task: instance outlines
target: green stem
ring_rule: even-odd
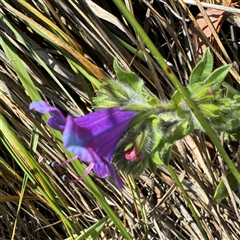
[[[169,66],[168,66],[156,47],[140,25],[128,10],[124,4],[122,0],[112,0],[127,20],[137,33],[155,58],[157,62],[174,85],[179,91],[182,96],[194,114],[204,130],[208,135],[211,140],[219,152],[233,174],[240,184],[240,175],[237,169],[234,165],[226,152],[219,141],[215,133],[201,112],[198,108],[196,104],[191,98],[188,92],[182,85],[178,79]]]
[[[161,103],[152,110],[153,113],[151,113],[156,115],[162,113],[173,112],[177,110],[176,106],[170,102],[166,103]]]
[[[190,209],[198,227],[202,234],[205,240],[208,239],[208,238],[202,226],[198,216],[191,202],[187,193],[183,187],[176,174],[172,168],[171,165],[165,165],[166,168],[169,172],[177,185],[181,191],[184,198],[187,202],[189,209]]]
[[[177,110],[176,109],[175,105],[171,103],[170,103],[163,104],[161,103],[151,109],[147,105],[146,108],[148,110],[144,111],[142,109],[142,105],[141,107],[140,105],[141,109],[139,109],[139,113],[140,112],[136,118],[132,121],[128,128],[130,129],[131,128],[139,123],[143,123],[144,121],[148,121],[150,116],[153,115],[157,115],[161,113],[172,113]],[[120,108],[122,109],[127,110],[133,110],[131,107],[131,104],[130,106],[124,107]],[[136,110],[135,108],[133,109]]]

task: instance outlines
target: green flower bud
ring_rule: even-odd
[[[148,127],[145,127],[139,134],[139,129],[137,126],[137,128],[129,130],[123,137],[123,138],[118,145],[113,158],[113,162],[119,170],[121,170],[128,174],[131,174],[135,176],[141,174],[148,165],[150,159],[149,150],[150,140],[149,135],[149,131]],[[141,125],[140,128],[142,127]]]
[[[199,88],[200,87],[196,86],[197,87],[199,87],[194,90],[195,91],[191,91],[192,93],[191,95],[193,100],[197,102],[197,103],[201,102],[205,101],[203,102],[212,101],[214,98],[214,93],[211,87],[212,84],[208,84],[208,85],[203,86]],[[193,84],[192,86],[188,87],[190,88],[193,87]],[[199,84],[194,84],[194,85],[198,85]]]
[[[199,107],[205,117],[210,118],[216,118],[220,116],[221,114],[221,112],[220,107],[217,106],[213,104],[199,104]]]

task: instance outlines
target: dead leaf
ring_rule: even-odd
[[[192,22],[191,26],[190,24],[189,32],[192,36],[193,44],[195,48],[197,57],[201,57],[205,51],[208,46],[205,40],[204,40],[199,32]],[[219,21],[220,17],[225,13],[225,11],[214,9],[210,9],[210,8],[205,11],[213,25],[216,30],[217,30],[221,21]],[[211,39],[212,33],[209,27],[202,14],[203,13],[199,13],[196,17],[196,20],[200,27],[203,32],[210,41]]]

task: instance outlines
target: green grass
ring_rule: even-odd
[[[237,190],[218,204],[212,199],[220,181],[228,172],[232,172],[239,183],[238,167],[236,162],[238,146],[232,142],[224,144],[220,141],[187,92],[183,87],[188,84],[189,77],[196,61],[196,56],[189,52],[191,39],[187,32],[189,22],[176,18],[172,11],[191,19],[190,13],[177,2],[171,2],[168,8],[162,2],[156,2],[150,7],[147,1],[130,2],[130,13],[125,7],[123,1],[96,1],[100,8],[88,5],[86,1],[46,1],[0,1],[0,97],[0,194],[2,223],[6,230],[0,231],[0,237],[7,239],[93,239],[204,239],[239,239],[239,214],[236,205],[239,201]],[[92,110],[92,99],[100,85],[106,78],[114,80],[113,62],[115,57],[126,71],[132,71],[145,81],[145,91],[161,99],[169,99],[175,88],[179,90],[208,135],[196,131],[190,136],[174,146],[169,167],[159,166],[154,175],[148,168],[137,178],[120,173],[124,183],[124,189],[121,193],[110,179],[99,179],[92,173],[79,183],[66,183],[60,178],[64,173],[71,178],[77,178],[85,173],[86,165],[78,161],[61,168],[52,169],[48,164],[53,161],[62,162],[72,156],[63,147],[60,133],[49,128],[46,124],[47,115],[41,116],[28,110],[31,101],[47,100],[51,105],[59,107],[64,113],[79,116],[86,114]],[[232,69],[227,80],[232,87],[236,88],[240,76]],[[227,62],[220,54],[221,51],[214,48],[215,58],[215,68]],[[234,47],[230,41],[223,44],[226,49]],[[222,160],[227,173],[219,167]],[[231,62],[235,61],[235,55],[231,55]],[[229,23],[225,22],[225,27],[229,30]],[[197,12],[196,6],[192,11]]]

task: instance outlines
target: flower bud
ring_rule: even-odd
[[[138,128],[128,131],[123,138],[117,147],[113,158],[113,162],[119,170],[121,170],[128,174],[131,174],[135,176],[141,174],[148,165],[148,161],[150,160],[149,149],[149,138],[148,133],[149,135],[148,127],[142,131],[139,135],[138,133],[139,129]]]
[[[126,160],[133,161],[137,161],[141,159],[143,157],[144,151],[139,151],[141,152],[137,153],[137,144],[133,144],[135,145],[131,148],[125,151],[124,155],[125,155]]]

